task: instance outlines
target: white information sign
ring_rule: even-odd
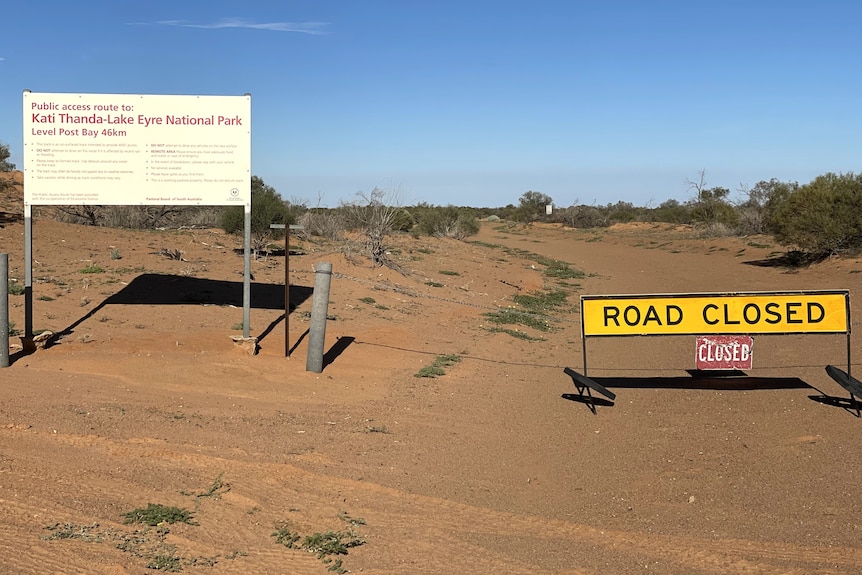
[[[23,92],[25,205],[245,205],[250,202],[251,156],[250,130],[251,116],[251,96],[135,95],[45,93]]]

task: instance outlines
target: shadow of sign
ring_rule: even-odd
[[[23,215],[20,215],[2,211],[0,211],[0,226],[8,224],[17,223],[23,221]]]
[[[343,336],[337,339],[337,340],[323,356],[323,366],[324,368],[334,362],[336,358],[340,356],[355,340],[355,338],[350,336]]]
[[[606,387],[642,389],[682,389],[705,390],[767,390],[812,388],[809,384],[800,378],[786,377],[764,377],[742,376],[729,377],[723,376],[713,377],[700,375],[696,377],[681,376],[677,377],[591,377],[594,381]]]
[[[656,377],[587,377],[567,367],[563,372],[571,377],[578,394],[562,394],[563,399],[583,403],[596,415],[598,407],[613,407],[616,394],[609,388],[650,389],[680,389],[736,391],[795,389],[809,389],[818,390],[800,378],[790,377],[758,377],[748,376],[737,370],[722,371],[713,375],[707,371],[689,370],[691,376]],[[603,395],[606,399],[595,397],[593,391]]]
[[[231,306],[243,308],[243,281],[236,282],[162,274],[142,274],[117,293],[110,296],[85,315],[57,334],[59,337],[73,333],[74,329],[91,317],[107,305],[198,305]],[[250,286],[250,307],[254,309],[283,310],[285,306],[285,292],[283,284],[266,284],[252,282]],[[314,289],[304,286],[290,286],[291,311],[312,296]]]

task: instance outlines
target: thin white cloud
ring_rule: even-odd
[[[184,20],[167,20],[154,22],[149,24],[156,25],[208,29],[215,29],[238,28],[301,33],[316,35],[326,34],[325,29],[328,23],[320,22],[256,22],[240,18],[224,19],[210,23],[197,23]],[[146,23],[132,23],[136,24],[148,24]]]
[[[0,57],[0,61],[5,61],[5,58],[4,57]]]

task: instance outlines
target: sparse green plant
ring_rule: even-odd
[[[221,494],[229,492],[231,488],[230,483],[223,482],[223,473],[220,473],[209,488],[202,492],[180,491],[180,495],[193,496],[199,498],[211,497],[215,499],[220,498]],[[181,414],[173,416],[177,419],[186,418]]]
[[[363,303],[371,305],[376,303],[375,299],[371,297],[364,297],[359,300]]]
[[[365,540],[357,536],[350,530],[348,531],[328,531],[320,533],[315,533],[305,537],[302,545],[304,549],[316,554],[319,559],[323,559],[329,555],[340,555],[347,554],[349,548],[359,546],[365,543]]]
[[[571,268],[570,264],[559,260],[541,257],[537,259],[538,264],[545,266],[543,273],[546,277],[550,277],[558,279],[583,279],[586,275],[583,271]]]
[[[37,299],[40,301],[44,301],[48,302],[53,301],[56,299],[52,297],[47,295],[40,295]]]
[[[15,323],[11,321],[8,321],[8,332],[7,332],[9,336],[15,336],[20,335],[20,331],[15,328]]]
[[[505,333],[517,339],[534,342],[537,341],[546,341],[545,338],[541,337],[532,336],[526,332],[517,329],[499,328],[491,328],[487,331],[494,333]]]
[[[386,426],[371,426],[366,428],[366,433],[378,433],[387,434],[391,433]]]
[[[551,328],[547,319],[540,317],[535,314],[509,308],[503,308],[495,312],[488,312],[483,315],[491,322],[497,324],[510,324],[521,325],[544,332],[550,332]]]
[[[183,558],[177,554],[177,547],[166,539],[170,531],[164,524],[144,527],[143,529],[126,530],[111,528],[100,528],[99,524],[85,525],[55,523],[44,528],[51,533],[42,537],[45,541],[71,539],[89,543],[107,543],[124,552],[147,561],[146,567],[150,569],[171,572],[180,572],[183,565],[192,566],[213,566],[217,564],[220,555],[209,557],[189,557]],[[234,559],[238,556],[247,554],[238,551],[234,551],[226,556],[227,559]]]
[[[461,361],[461,357],[457,355],[437,355],[431,365],[425,366],[418,371],[414,376],[418,378],[433,378],[445,375],[445,368],[449,367]]]
[[[24,286],[17,282],[9,280],[8,285],[8,294],[14,296],[23,295],[25,291]]]
[[[122,259],[122,255],[121,255],[119,250],[117,249],[112,249],[110,253],[110,259],[113,260],[117,260]]]
[[[424,284],[432,287],[439,288],[444,287],[444,284],[434,281],[428,281]]]
[[[133,268],[118,268],[114,270],[114,273],[119,274],[144,273],[146,272],[146,268],[143,266],[137,266]]]
[[[91,264],[79,270],[80,273],[85,274],[91,274],[104,273],[105,269],[100,266],[95,264]]]
[[[445,270],[441,270],[438,272],[442,275],[453,276],[460,276],[460,273],[456,272],[457,271]]]
[[[331,557],[339,555],[346,555],[349,549],[366,543],[365,539],[357,535],[353,527],[360,525],[365,525],[365,520],[360,518],[353,518],[343,511],[338,517],[350,525],[344,531],[328,531],[316,533],[303,537],[285,521],[276,524],[276,529],[271,535],[279,545],[283,545],[289,549],[295,549],[300,548],[313,553],[325,564],[329,566],[327,570],[331,572],[346,573],[341,559]]]
[[[231,328],[232,330],[239,331],[243,330],[244,326],[244,323],[240,322],[240,323],[233,324]]]
[[[568,294],[564,291],[550,291],[536,292],[529,294],[518,294],[513,297],[515,302],[527,311],[535,313],[543,313],[551,311],[558,308],[566,303]]]
[[[355,518],[349,515],[346,511],[342,511],[339,515],[338,518],[343,521],[353,526],[366,525],[366,521],[362,518]]]
[[[445,370],[441,367],[433,364],[431,365],[422,367],[413,377],[420,378],[434,378],[445,375]]]
[[[139,523],[151,526],[155,526],[163,524],[185,523],[191,525],[197,525],[190,511],[173,506],[167,506],[160,504],[148,503],[147,508],[138,508],[128,512],[121,514],[125,519],[124,523],[128,524]]]
[[[87,542],[95,542],[99,543],[103,541],[102,535],[98,532],[99,524],[95,523],[91,525],[81,525],[66,523],[55,523],[44,528],[52,533],[41,538],[45,540],[78,539]]]
[[[173,555],[157,555],[148,562],[147,567],[148,569],[159,570],[169,572],[178,572],[182,570],[179,558]]]
[[[301,535],[297,532],[292,530],[288,522],[281,522],[276,525],[276,530],[271,534],[277,544],[282,545],[292,550],[301,538]]]

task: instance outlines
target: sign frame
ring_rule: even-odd
[[[24,175],[25,339],[33,339],[32,206],[41,205],[242,205],[244,210],[243,335],[248,340],[250,325],[251,178],[251,94],[236,96],[55,93],[24,90],[22,101],[24,136]],[[65,181],[73,190],[85,185],[93,196],[83,198],[73,194],[33,198],[48,180],[61,187]],[[136,202],[118,198],[114,186],[137,185],[145,189]],[[96,146],[89,146],[88,136],[95,141],[101,137],[115,144],[107,162]],[[214,161],[213,178],[205,178],[195,170],[207,168]],[[146,142],[153,144],[147,151],[134,149]],[[40,165],[37,153],[55,154],[44,158]],[[85,165],[75,173],[68,166]],[[97,127],[105,133],[90,134]],[[218,156],[225,156],[219,169]],[[215,113],[216,108],[227,110],[222,114]],[[165,178],[167,171],[177,176]],[[224,130],[216,137],[215,128]],[[172,149],[169,159],[165,149]]]
[[[673,336],[692,335],[737,335],[846,334],[848,375],[851,368],[851,346],[850,291],[845,290],[796,290],[766,292],[667,293],[663,294],[584,295],[580,297],[583,376],[587,377],[587,340],[593,337]],[[619,304],[633,302],[703,302],[730,304],[751,304],[765,300],[785,302],[785,310],[798,311],[796,307],[787,307],[787,302],[814,302],[828,309],[831,320],[827,329],[805,329],[816,322],[788,323],[786,313],[783,323],[767,324],[770,329],[765,331],[758,327],[761,319],[765,323],[765,304],[758,321],[754,321],[755,314],[752,310],[747,317],[743,315],[735,316],[733,320],[740,323],[723,324],[735,327],[721,331],[710,331],[708,322],[692,324],[705,329],[699,330],[690,330],[683,324],[686,307],[680,306],[682,317],[664,315],[665,320],[662,324],[662,314],[652,303],[654,315],[647,304],[643,309],[634,304],[637,311],[647,311],[638,315],[631,311],[627,322]],[[613,328],[604,333],[595,327],[595,318],[586,316],[595,312],[597,306],[593,302],[604,302],[605,310],[600,320],[608,327],[616,328],[618,323],[620,328],[616,333]],[[721,313],[722,305],[708,310],[712,312],[719,310],[719,315],[707,315],[704,307],[700,319],[705,317],[710,321],[732,317],[727,313]],[[680,327],[679,331],[661,328],[672,323]],[[610,304],[615,304],[616,313],[606,311]],[[725,309],[745,309],[743,305]],[[839,302],[843,303],[840,310],[836,308]],[[841,311],[839,319],[833,316]],[[794,313],[794,320],[800,320]],[[634,321],[636,314],[639,319]]]
[[[250,198],[251,163],[251,96],[60,93],[23,91],[23,126],[25,205],[241,205]]]

